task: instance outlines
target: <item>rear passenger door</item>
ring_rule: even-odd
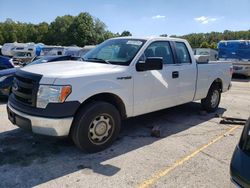
[[[178,103],[181,104],[185,103],[190,102],[193,100],[195,93],[197,71],[196,64],[195,62],[192,62],[191,56],[189,52],[188,48],[184,42],[174,42],[175,50],[175,55],[178,67],[178,79],[179,83],[175,86],[177,86],[177,91],[179,98]]]

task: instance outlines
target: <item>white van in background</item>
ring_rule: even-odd
[[[27,45],[24,43],[19,43],[16,42],[12,43],[5,43],[2,47],[1,51],[2,55],[11,57],[13,56],[15,52],[13,51],[17,48],[23,48]]]
[[[50,55],[54,56],[52,55],[64,55],[65,51],[65,47],[59,46],[43,46],[41,50],[41,51],[40,55],[43,56]]]

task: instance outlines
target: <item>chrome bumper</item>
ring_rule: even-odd
[[[19,123],[19,126],[17,121],[15,121],[15,116],[20,116],[18,117],[23,118],[29,120],[31,124],[31,128],[32,132],[39,134],[51,136],[68,136],[73,119],[73,117],[63,118],[49,118],[34,116],[29,115],[16,110],[8,103],[7,107],[10,112],[9,111],[8,116],[12,115],[14,116],[10,118],[13,120],[12,123],[18,126],[22,128],[20,124]]]

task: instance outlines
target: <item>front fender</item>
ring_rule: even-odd
[[[72,85],[72,92],[67,99],[67,101],[74,101],[76,100],[82,103],[91,97],[98,94],[104,93],[108,93],[113,94],[117,96],[122,100],[124,104],[126,109],[127,115],[128,116],[132,115],[133,103],[133,85],[132,80],[119,80],[115,81],[103,79],[103,80],[92,81],[84,82],[80,84],[76,84]]]

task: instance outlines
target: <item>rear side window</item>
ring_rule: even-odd
[[[189,52],[185,44],[186,43],[180,42],[175,42],[176,46],[176,52],[177,58],[177,62],[182,64],[183,63],[191,63],[191,60]]]
[[[173,64],[174,62],[172,51],[170,46],[169,42],[165,41],[160,41],[158,42],[154,42],[151,44],[149,46],[145,51],[144,53],[146,57],[146,58],[151,57],[162,57],[163,59],[163,63],[166,64]]]

